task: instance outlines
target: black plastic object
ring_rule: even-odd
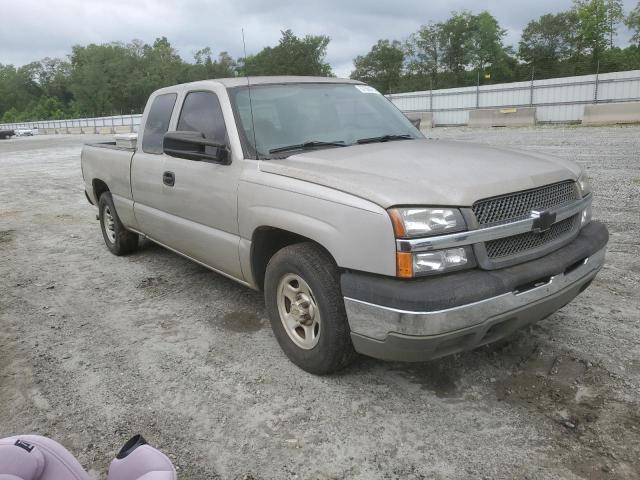
[[[118,459],[124,459],[135,450],[139,447],[148,443],[141,434],[137,434],[128,441],[124,445],[119,452],[116,457]]]

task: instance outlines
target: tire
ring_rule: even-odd
[[[264,294],[266,306],[274,334],[283,351],[292,362],[307,372],[320,375],[333,373],[347,366],[355,355],[340,287],[339,272],[333,260],[324,250],[314,243],[300,243],[283,248],[272,257],[266,269]]]
[[[104,240],[107,247],[113,254],[119,256],[128,254],[133,252],[137,249],[138,243],[138,235],[125,229],[118,217],[113,202],[110,192],[106,192],[101,195],[98,203],[100,224]]]

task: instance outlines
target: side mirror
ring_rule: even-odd
[[[175,157],[199,161],[205,161],[226,164],[230,164],[230,158],[228,146],[205,138],[203,133],[194,131],[175,131],[165,133],[163,139],[163,152],[168,155]]]

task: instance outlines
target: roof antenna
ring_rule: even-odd
[[[248,72],[246,60],[247,60],[246,44],[245,41],[244,29],[242,27],[242,35],[244,54],[244,66],[247,83],[249,100],[251,117],[252,130],[253,134],[254,148],[257,160],[259,160],[259,154],[257,148],[255,125],[252,104],[252,100],[250,80]]]

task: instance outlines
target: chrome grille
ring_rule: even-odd
[[[558,206],[579,199],[576,183],[572,181],[565,181],[538,188],[482,200],[475,203],[472,208],[480,227],[488,225],[513,221],[529,217],[532,210],[539,208],[546,209]]]
[[[491,259],[499,259],[511,256],[537,248],[544,246],[572,233],[579,220],[580,215],[575,215],[552,225],[550,229],[542,233],[528,232],[512,236],[486,242],[485,245],[487,256]]]

